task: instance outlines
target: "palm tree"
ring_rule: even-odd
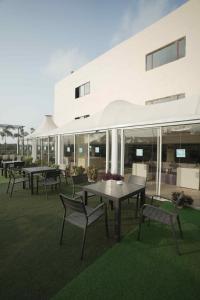
[[[3,128],[3,129],[0,133],[0,134],[2,138],[2,141],[4,138],[5,144],[5,152],[6,154],[7,146],[7,137],[13,137],[13,134],[11,130],[12,130],[15,128],[11,125],[7,125],[7,126]]]
[[[24,132],[24,127],[22,126],[18,128],[18,133],[16,133],[15,132],[14,137],[18,138],[18,143],[17,141],[18,145],[18,150],[19,148],[19,138],[23,139],[22,140],[22,156],[24,153],[24,137],[28,135],[29,135],[29,133],[25,131]]]
[[[31,134],[36,130],[34,128],[30,128],[30,132]]]

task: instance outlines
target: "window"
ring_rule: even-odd
[[[145,104],[148,105],[161,103],[173,101],[178,100],[185,98],[185,93],[181,93],[181,94],[174,95],[161,98],[153,99],[154,100],[149,100],[145,101]]]
[[[73,118],[76,120],[80,119],[84,119],[90,117],[90,115],[88,114],[86,115],[80,116]]]
[[[164,47],[146,55],[146,71],[153,69],[160,66],[171,62],[179,59],[185,56],[186,40],[186,38],[184,37]]]
[[[75,88],[75,98],[77,98],[90,94],[90,82],[88,82],[80,86]]]

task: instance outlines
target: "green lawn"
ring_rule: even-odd
[[[0,299],[4,300],[15,299],[34,299],[38,300],[51,299],[83,299],[145,299],[185,299],[190,300],[199,298],[200,288],[200,212],[192,209],[184,209],[180,212],[184,236],[184,240],[180,242],[180,248],[183,254],[179,258],[176,254],[170,230],[164,226],[152,222],[150,227],[145,224],[142,231],[142,242],[136,240],[137,232],[137,222],[134,218],[134,204],[124,201],[122,207],[122,232],[124,237],[120,244],[116,244],[113,238],[113,212],[109,210],[109,223],[111,238],[107,239],[105,234],[104,221],[99,222],[89,229],[86,244],[84,261],[80,262],[80,249],[82,237],[82,231],[68,224],[64,236],[64,243],[61,248],[58,243],[61,226],[63,210],[58,196],[55,191],[49,193],[49,199],[46,201],[45,192],[41,189],[38,195],[31,196],[29,190],[18,189],[11,200],[6,193],[6,183],[0,183]],[[61,188],[64,193],[71,193],[71,188],[63,183]],[[88,203],[95,205],[99,201],[90,199]],[[162,204],[168,209],[170,204]]]
[[[180,247],[182,252],[181,256],[176,255],[175,248],[171,236],[170,230],[164,226],[151,222],[150,227],[146,224],[143,226],[141,243],[137,241],[137,230],[135,229],[123,239],[121,243],[117,244],[98,259],[76,278],[72,281],[62,290],[58,294],[53,300],[72,299],[81,300],[96,299],[113,299],[156,300],[179,299],[194,300],[199,299],[200,291],[200,212],[189,208],[181,211],[181,217],[184,236],[184,240],[180,242]],[[169,204],[163,204],[165,208],[169,209]]]
[[[46,201],[45,192],[41,189],[38,195],[30,196],[30,190],[22,190],[21,187],[16,187],[11,200],[6,193],[7,182],[2,183],[4,178],[0,178],[0,266],[0,299],[4,300],[15,299],[49,299],[99,257],[115,244],[113,237],[113,212],[109,211],[111,238],[107,239],[105,233],[104,220],[102,219],[89,229],[86,244],[84,261],[80,262],[80,250],[82,239],[82,231],[71,225],[67,226],[64,236],[64,243],[62,247],[59,246],[59,239],[63,213],[63,209],[58,194],[54,191],[49,193],[49,199]],[[123,232],[124,234],[134,227],[134,217],[133,204],[128,205],[130,209],[126,210],[127,204],[125,203],[125,210],[123,224]],[[67,186],[63,182],[62,187],[62,192],[71,194],[71,187]],[[97,199],[88,201],[93,205],[99,203]]]

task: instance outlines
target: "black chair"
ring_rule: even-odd
[[[14,186],[17,184],[22,184],[22,187],[25,188],[26,186],[26,182],[30,183],[29,182],[29,178],[21,176],[19,176],[19,175],[15,173],[14,169],[12,169],[12,165],[11,164],[11,168],[8,169],[9,176],[9,180],[7,190],[7,192],[8,194],[10,189],[10,197],[12,197]]]
[[[82,245],[81,254],[81,260],[83,259],[84,251],[86,236],[87,228],[93,224],[100,218],[104,215],[105,216],[105,220],[106,230],[107,237],[109,237],[108,221],[107,216],[107,208],[106,204],[102,203],[97,206],[96,208],[92,208],[85,205],[81,197],[77,197],[75,198],[62,194],[60,194],[60,198],[62,202],[64,209],[64,213],[61,233],[60,240],[60,245],[62,245],[63,237],[65,222],[68,222],[84,230]]]
[[[61,183],[61,179],[60,174],[61,176],[61,171],[56,169],[54,170],[50,170],[46,172],[45,172],[44,176],[37,176],[37,193],[38,191],[39,181],[41,184],[41,185],[45,187],[46,197],[48,199],[47,187],[53,187],[57,188],[58,185],[60,190]]]
[[[173,237],[175,241],[176,249],[178,255],[180,255],[180,251],[179,249],[176,231],[175,227],[177,223],[179,229],[181,238],[183,237],[180,220],[178,212],[176,208],[176,206],[174,212],[170,212],[158,207],[152,205],[146,204],[144,204],[140,212],[139,230],[138,233],[138,240],[140,240],[142,223],[144,223],[145,218],[148,218],[150,225],[150,220],[159,221],[157,222],[171,226]]]
[[[87,174],[83,174],[79,175],[72,175],[71,177],[72,181],[73,189],[72,197],[78,196],[82,198],[83,200],[84,193],[83,195],[83,191],[77,191],[77,189],[80,190],[81,186],[91,184],[88,181],[88,179]],[[88,198],[95,196],[94,194],[90,193],[87,194]]]
[[[4,173],[4,167],[3,169],[2,161],[0,161],[0,169],[2,177]]]
[[[134,175],[130,175],[128,179],[128,183],[136,184],[144,186],[146,186],[146,178],[141,176]],[[139,216],[138,215],[138,211],[142,204],[141,202],[140,204],[140,198],[138,194],[136,197],[136,203],[135,217]],[[129,202],[129,199],[134,199],[135,197],[132,197],[128,199]]]

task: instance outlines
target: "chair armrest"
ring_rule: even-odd
[[[98,205],[91,213],[86,216],[89,217],[97,211],[104,207],[105,203],[102,203]]]
[[[173,205],[175,212],[178,213],[178,209],[176,201],[173,200],[165,197],[166,196],[158,195],[153,195],[151,199],[151,205],[152,205],[154,200],[157,200],[155,198],[159,199],[163,199],[169,202]]]

